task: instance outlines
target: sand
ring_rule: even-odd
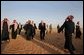
[[[5,42],[1,44],[1,54],[71,54],[69,52],[65,52],[64,49],[64,39],[65,41],[64,37],[64,33],[57,33],[55,29],[53,29],[52,33],[47,33],[45,37],[45,40],[41,41],[43,40],[40,40],[39,30],[38,29],[34,38],[35,39],[30,40],[26,40],[24,33],[24,30],[22,30],[21,35],[17,35],[17,38],[15,39],[11,39],[11,34],[10,37],[10,42]],[[73,35],[73,40],[72,38],[73,44],[75,46],[76,50],[75,54],[83,54],[83,35],[82,33],[81,39],[75,39],[75,35]]]

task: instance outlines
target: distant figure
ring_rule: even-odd
[[[40,39],[43,40],[44,40],[45,35],[46,25],[42,20],[40,24],[39,22],[39,26],[40,34]]]
[[[22,31],[22,26],[20,22],[18,25],[18,30],[20,35],[21,29]]]
[[[78,20],[76,27],[76,37],[74,38],[81,38],[81,32],[79,24],[79,22]]]
[[[57,33],[60,27],[58,23],[57,28]]]
[[[1,24],[2,25],[1,29],[2,28],[1,41],[5,41],[9,40],[10,42],[9,35],[9,27],[10,23],[9,25],[9,20],[6,18],[5,17]]]
[[[36,34],[36,30],[37,28],[35,22],[34,24],[34,36]]]
[[[63,25],[62,25],[58,31],[59,34],[65,27],[65,43],[64,48],[69,50],[71,54],[74,54],[74,51],[75,49],[72,43],[72,33],[74,33],[75,25],[73,21],[72,21],[74,17],[71,15],[67,17],[67,21],[65,21]]]
[[[49,27],[49,33],[53,32],[52,31],[52,24],[50,24]]]
[[[57,28],[57,33],[60,27],[58,23]],[[63,29],[61,32],[63,33]]]
[[[17,35],[17,32],[18,24],[16,20],[13,20],[13,22],[10,27],[11,30],[12,28],[12,34],[11,32],[12,36],[12,39],[16,39]]]
[[[46,26],[46,34],[48,34],[48,23]]]
[[[32,27],[33,27],[31,23],[31,20],[28,20],[25,26],[24,27],[25,31],[26,29],[26,38],[27,40],[31,40],[32,36],[32,31],[33,31]]]
[[[36,23],[35,25],[34,21],[32,21],[32,39],[33,39],[36,33],[36,28],[37,30]]]

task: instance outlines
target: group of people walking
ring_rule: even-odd
[[[35,25],[34,21],[30,20],[27,21],[23,27],[22,26],[21,23],[17,24],[19,23],[15,20],[12,21],[14,22],[10,25],[9,21],[7,18],[3,18],[5,19],[1,22],[1,41],[7,40],[5,41],[10,40],[9,35],[9,31],[11,28],[11,33],[12,39],[16,39],[17,35],[17,31],[19,30],[18,34],[19,32],[19,35],[22,29],[23,28],[25,31],[26,39],[29,40],[33,39],[36,33],[36,28],[37,30],[36,23]],[[73,21],[74,16],[70,15],[66,18],[66,19],[62,26],[60,28],[59,25],[57,26],[58,32],[59,33],[64,30],[63,29],[65,29],[64,32],[65,30],[65,43],[64,48],[69,50],[71,52],[69,53],[74,53],[73,50],[74,52],[75,48],[72,43],[72,33],[74,33],[75,27],[75,25]],[[46,23],[43,21],[42,20],[39,24],[38,28],[40,31],[40,38],[41,40],[45,40],[45,35],[46,27]],[[81,34],[79,23],[80,22],[77,22],[76,29],[76,38],[80,38]],[[52,24],[50,24],[50,29],[49,33],[51,33],[52,29]]]
[[[33,39],[36,33],[36,31],[35,31],[37,28],[35,23],[33,22],[35,21],[28,20],[24,26],[23,28],[24,28],[26,36],[26,39],[31,40],[29,39]]]
[[[9,21],[7,18],[3,18],[5,19],[1,22],[1,41],[8,41],[9,40],[10,42],[9,33],[11,29],[11,35],[12,39],[16,39],[18,32],[20,33],[18,34],[20,34],[22,27],[22,25],[17,23],[16,19],[15,21],[14,19],[11,25]],[[20,31],[18,31],[18,30],[19,30]]]

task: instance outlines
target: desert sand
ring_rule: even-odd
[[[10,37],[10,42],[8,41],[1,44],[1,54],[71,54],[68,52],[64,51],[64,39],[65,41],[64,37],[64,33],[57,33],[56,29],[54,29],[53,28],[52,33],[50,33],[48,32],[45,37],[45,40],[40,40],[39,30],[36,31],[36,35],[35,35],[34,39],[30,40],[26,40],[25,36],[26,37],[24,34],[24,30],[21,31],[21,35],[17,35],[17,38],[15,39],[11,39],[11,34]],[[75,54],[83,54],[83,35],[82,33],[81,39],[75,39],[75,34],[73,34],[73,40],[72,38],[73,44],[74,45],[76,49]]]

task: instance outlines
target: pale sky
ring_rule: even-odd
[[[74,16],[74,20],[73,20],[75,23],[75,25],[77,21],[80,21],[80,26],[83,27],[83,1],[1,1],[1,20],[3,20],[5,16],[6,17],[12,22],[15,18],[17,21],[18,22],[19,22],[23,24],[25,24],[25,22],[29,19],[34,20],[35,24],[36,22],[37,27],[38,25],[41,21],[42,20],[43,20],[48,24],[52,23],[53,27],[56,27],[58,23],[60,26],[64,23],[64,22],[67,16],[69,15],[73,15]]]

